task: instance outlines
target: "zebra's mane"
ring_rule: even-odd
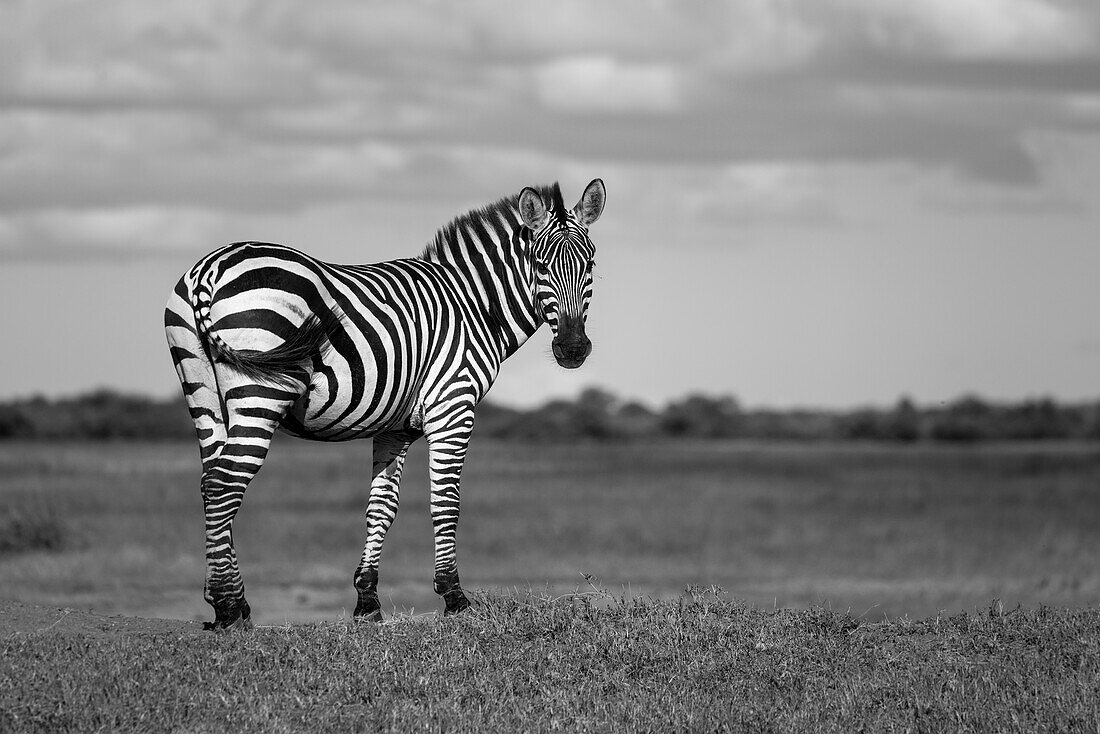
[[[437,260],[441,251],[458,244],[457,232],[461,229],[465,229],[467,225],[487,219],[493,219],[502,216],[507,222],[517,219],[519,193],[504,197],[488,205],[473,209],[466,213],[458,216],[439,229],[432,241],[427,245],[420,256],[421,260]],[[551,215],[561,220],[565,218],[568,211],[564,204],[559,184],[556,182],[551,185],[536,186],[531,187],[539,193],[550,209]]]

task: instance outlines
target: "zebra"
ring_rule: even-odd
[[[456,553],[460,476],[474,424],[474,409],[496,379],[501,364],[546,322],[553,332],[552,353],[560,367],[579,368],[593,349],[585,328],[592,291],[595,248],[587,230],[602,214],[606,195],[603,180],[594,179],[572,209],[565,206],[559,185],[524,188],[520,193],[459,216],[441,228],[420,256],[364,265],[328,264],[287,246],[257,242],[231,243],[203,257],[179,279],[168,300],[164,322],[171,354],[198,437],[202,469],[200,486],[205,518],[205,598],[216,614],[208,629],[249,629],[251,618],[231,530],[247,486],[262,466],[275,429],[318,442],[373,438],[372,478],[366,512],[366,542],[352,581],[357,594],[354,619],[381,621],[377,586],[382,544],[398,510],[400,477],[409,445],[423,436],[428,444],[431,512],[434,537],[434,591],[444,599],[446,616],[470,607],[460,583]]]

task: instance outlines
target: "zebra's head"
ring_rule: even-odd
[[[599,218],[605,203],[605,188],[601,179],[595,179],[586,188],[578,203],[571,210],[565,207],[559,187],[555,183],[550,192],[551,202],[533,188],[525,188],[520,194],[518,207],[521,218],[531,232],[530,245],[534,282],[536,307],[553,332],[552,350],[557,363],[563,367],[571,369],[581,366],[591,351],[592,345],[584,330],[592,291],[595,248],[588,234],[588,227]]]

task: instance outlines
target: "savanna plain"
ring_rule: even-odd
[[[198,621],[212,616],[202,597],[202,520],[196,447],[174,442],[0,442],[0,731],[182,730],[297,731],[305,728],[529,731],[534,730],[1099,730],[1100,707],[1100,444],[1061,442],[959,445],[926,444],[674,442],[551,445],[474,441],[463,478],[459,557],[464,586],[478,590],[471,613],[444,620],[431,588],[432,552],[424,446],[414,446],[406,466],[401,510],[384,549],[379,590],[388,621],[380,626],[353,624],[351,576],[362,546],[370,463],[369,442],[321,446],[278,436],[263,470],[249,490],[233,532],[257,629],[246,634],[204,634]]]

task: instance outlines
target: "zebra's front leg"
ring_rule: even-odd
[[[460,506],[460,477],[473,425],[473,405],[453,409],[448,420],[439,427],[434,427],[426,434],[429,446],[429,468],[431,485],[430,508],[433,525],[435,552],[434,589],[445,601],[445,615],[450,616],[466,610],[470,605],[462,590],[459,578],[456,551],[456,537]]]
[[[373,440],[373,459],[371,488],[366,512],[367,528],[367,537],[362,556],[354,576],[354,584],[358,597],[354,618],[367,621],[381,621],[382,615],[377,592],[378,572],[382,547],[387,533],[398,511],[400,476],[411,440],[408,436],[398,433],[387,433],[376,436]]]

